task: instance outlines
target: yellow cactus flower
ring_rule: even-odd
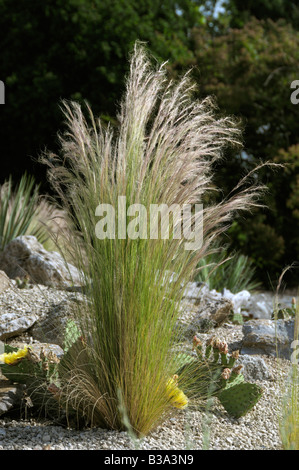
[[[24,349],[21,349],[17,351],[9,353],[4,353],[0,355],[0,362],[7,364],[12,365],[17,362],[21,359],[27,356],[28,352],[28,346],[25,346]]]
[[[177,408],[181,409],[185,408],[188,404],[188,399],[184,393],[178,388],[177,383],[174,379],[171,379],[167,382],[166,387],[166,391],[172,405]]]

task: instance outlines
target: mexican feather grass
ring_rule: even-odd
[[[49,176],[80,236],[70,243],[74,262],[81,270],[84,284],[88,286],[88,301],[78,309],[77,319],[82,335],[82,344],[64,364],[62,391],[68,410],[73,410],[90,425],[121,430],[125,428],[119,404],[120,395],[130,424],[136,435],[145,435],[156,426],[174,409],[166,385],[177,369],[175,347],[179,339],[176,325],[185,284],[191,279],[200,260],[208,254],[213,241],[226,229],[236,211],[245,210],[257,204],[262,188],[244,178],[230,197],[217,204],[203,207],[203,244],[196,251],[186,250],[184,238],[119,237],[115,232],[115,237],[97,238],[95,228],[98,221],[96,210],[99,204],[109,204],[115,208],[115,228],[124,215],[118,208],[118,196],[126,196],[125,214],[131,204],[142,204],[149,214],[151,204],[179,205],[200,203],[212,188],[213,163],[223,157],[227,146],[240,146],[241,134],[235,120],[229,117],[217,118],[215,105],[211,97],[198,102],[192,98],[195,86],[188,71],[178,82],[168,81],[165,64],[154,66],[143,44],[136,43],[130,59],[130,69],[126,82],[126,91],[120,105],[117,129],[113,129],[94,117],[88,105],[88,117],[84,116],[79,103],[63,102],[67,128],[60,136],[61,149],[58,155],[47,154],[43,158],[49,166]],[[197,213],[192,212],[192,226],[195,227]],[[126,215],[126,225],[133,218]],[[182,377],[179,386],[184,391]]]

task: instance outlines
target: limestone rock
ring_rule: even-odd
[[[260,293],[252,295],[248,303],[248,311],[251,316],[256,319],[270,319],[274,308],[274,296],[272,293],[268,293],[264,292],[265,293]]]
[[[203,283],[193,282],[189,282],[186,286],[184,291],[183,298],[188,300],[192,302],[197,305],[202,303],[203,299],[212,301],[221,300],[222,296],[223,295],[215,290],[210,291],[207,285]]]
[[[244,376],[245,380],[250,382],[255,381],[259,381],[272,380],[273,378],[263,358],[259,356],[245,354],[239,356],[237,365],[243,365],[242,371],[241,371]]]
[[[233,306],[231,301],[227,299],[214,300],[216,301],[203,300],[197,309],[197,312],[187,321],[183,321],[181,326],[182,332],[186,338],[190,338],[195,334],[201,332],[206,332],[213,328],[217,328],[227,321],[229,316],[232,312]]]
[[[14,384],[5,378],[0,374],[0,416],[7,412],[11,409],[21,404],[21,401],[23,397],[23,391],[25,386],[20,384]]]
[[[248,316],[254,319],[271,319],[273,311],[278,308],[291,308],[293,295],[284,293],[276,295],[276,294],[272,292],[267,291],[265,292],[253,293],[248,300],[247,305],[244,305],[245,310],[246,309]]]
[[[231,293],[228,289],[224,289],[223,292],[223,297],[231,301],[233,305],[234,314],[235,313],[241,314],[242,310],[247,308],[248,307],[251,296],[251,295],[248,290],[243,290],[239,292],[236,294]]]
[[[65,329],[68,319],[74,319],[74,314],[73,316],[75,306],[74,302],[65,300],[57,304],[50,307],[46,315],[31,328],[30,333],[33,338],[38,341],[43,342],[59,345],[61,347],[63,347],[65,333]]]
[[[4,271],[0,271],[0,294],[6,290],[10,287],[10,280],[9,278]]]
[[[241,352],[243,354],[263,354],[271,356],[278,356],[287,359],[291,358],[292,351],[291,344],[294,338],[294,319],[286,320],[282,320],[254,319],[256,320],[251,320],[245,323],[243,327],[243,334],[244,334]]]
[[[0,313],[0,340],[5,340],[8,338],[15,337],[28,330],[38,319],[37,315],[33,314],[29,314],[23,315],[17,312],[13,313]]]
[[[27,274],[31,281],[35,283],[54,287],[63,288],[73,285],[80,285],[80,274],[76,267],[70,264],[67,265],[60,254],[56,252],[48,252],[37,240],[35,236],[20,236],[11,241],[0,255],[0,269],[4,271],[11,279],[22,278]]]

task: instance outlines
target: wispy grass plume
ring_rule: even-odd
[[[120,106],[117,131],[94,117],[88,105],[88,119],[84,115],[79,104],[74,102],[63,102],[67,131],[60,136],[61,150],[59,155],[46,155],[45,159],[50,167],[50,177],[59,194],[65,209],[72,218],[80,236],[80,244],[75,237],[72,247],[75,258],[73,263],[81,268],[83,280],[88,286],[89,300],[85,308],[78,311],[78,320],[85,344],[84,363],[75,354],[64,369],[68,404],[82,414],[90,424],[115,429],[124,429],[118,398],[120,392],[133,431],[138,435],[147,433],[154,427],[173,409],[166,385],[169,379],[176,371],[175,345],[178,340],[175,327],[179,313],[179,305],[186,283],[191,279],[200,260],[209,253],[211,244],[226,228],[235,212],[256,204],[262,188],[255,185],[246,187],[245,179],[231,198],[203,208],[203,244],[197,251],[186,251],[184,238],[150,239],[148,226],[147,237],[134,239],[127,237],[106,238],[101,240],[96,237],[95,228],[99,218],[95,215],[98,204],[111,204],[115,209],[117,229],[124,212],[118,208],[118,196],[126,196],[126,208],[135,203],[144,205],[149,215],[150,204],[180,205],[200,203],[212,186],[212,163],[222,157],[228,145],[240,145],[240,132],[233,118],[217,118],[214,101],[208,97],[201,102],[193,99],[194,84],[188,72],[177,82],[168,82],[165,64],[153,67],[144,47],[137,43],[130,59],[130,70],[126,83],[126,91]],[[192,214],[192,227],[197,216]],[[132,219],[126,215],[126,225]]]

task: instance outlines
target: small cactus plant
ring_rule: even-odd
[[[277,307],[273,312],[271,318],[277,320],[281,319],[283,320],[287,320],[296,316],[297,308],[296,304],[296,300],[293,296],[290,308],[282,308],[280,303]]]
[[[5,344],[5,353],[0,356],[0,370],[5,377],[13,382],[20,383],[25,385],[25,405],[28,406],[28,399],[30,402],[30,407],[34,407],[36,411],[47,410],[46,414],[58,416],[60,410],[57,403],[48,389],[49,384],[58,381],[58,368],[59,360],[55,354],[51,351],[46,353],[42,347],[39,355],[32,351],[29,345],[21,349]]]
[[[24,289],[33,288],[33,285],[29,276],[27,275],[26,275],[22,278],[18,277],[17,276],[15,280],[16,282],[16,286],[20,289]]]
[[[44,349],[42,348],[39,356],[33,352],[30,346],[25,346],[23,350],[9,345],[5,345],[5,352],[0,357],[0,366],[2,374],[12,381],[15,382],[26,384],[34,378],[39,378],[45,380],[52,380],[52,378],[55,374],[59,360],[53,352],[45,353]]]
[[[239,356],[239,351],[233,351],[230,355],[228,352],[228,347],[227,343],[214,336],[209,339],[206,344],[205,351],[202,342],[195,336],[193,339],[193,350],[195,350],[197,357],[191,357],[185,358],[185,362],[177,372],[179,376],[187,375],[190,376],[190,383],[192,383],[191,377],[195,378],[196,386],[200,391],[200,395],[203,396],[203,376],[208,386],[205,386],[205,392],[206,398],[210,396],[215,396],[230,415],[236,418],[243,416],[251,410],[262,396],[262,389],[259,385],[244,382],[244,377],[241,373],[242,365],[236,366],[235,364]],[[191,395],[196,396],[196,390],[192,385],[189,391]],[[187,395],[189,390],[186,390]]]

